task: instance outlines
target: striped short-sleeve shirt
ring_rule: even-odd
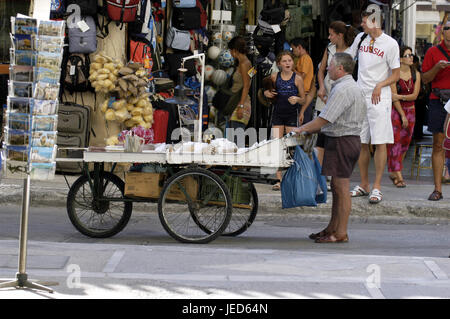
[[[362,125],[366,118],[367,110],[365,99],[362,91],[351,75],[347,75],[334,82],[326,105],[319,116],[331,123],[329,123],[322,127],[321,132],[326,135],[333,137],[348,136],[352,135],[356,136],[360,136]]]

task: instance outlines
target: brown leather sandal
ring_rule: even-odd
[[[309,238],[313,240],[316,240],[317,239],[328,235],[328,232],[324,230],[322,231],[321,231],[317,233],[313,233],[309,235]]]
[[[349,240],[347,233],[346,235],[342,237],[338,237],[334,234],[330,234],[323,237],[319,238],[315,240],[315,243],[347,243]]]
[[[433,201],[437,201],[443,199],[443,197],[442,193],[436,190],[429,196],[428,200]]]

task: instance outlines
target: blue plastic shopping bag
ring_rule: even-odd
[[[304,151],[298,146],[295,149],[294,162],[287,171],[282,180],[281,186],[282,204],[282,208],[288,208],[304,206],[317,206],[316,197],[318,184],[314,166],[312,162]]]
[[[327,186],[326,177],[321,175],[321,166],[317,157],[313,151],[314,170],[316,178],[318,183],[318,187],[316,195],[316,199],[315,197],[317,203],[326,203],[327,199]]]

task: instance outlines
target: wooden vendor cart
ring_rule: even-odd
[[[238,153],[213,154],[177,152],[169,151],[164,152],[146,151],[138,153],[128,153],[121,151],[84,151],[83,160],[84,174],[76,180],[70,188],[67,199],[67,212],[72,223],[78,231],[90,237],[103,238],[112,236],[120,232],[127,224],[130,218],[134,202],[157,202],[159,218],[165,230],[175,239],[184,243],[208,243],[221,235],[236,236],[247,230],[255,219],[258,209],[258,197],[253,183],[274,184],[274,172],[280,168],[288,168],[292,162],[291,152],[293,147],[301,145],[306,149],[312,150],[314,143],[312,136],[300,136],[291,134],[281,138],[267,141],[249,149],[240,149]],[[151,198],[141,198],[125,196],[125,182],[113,172],[117,163],[155,163],[161,169],[154,184],[156,195]],[[113,163],[111,171],[105,171],[105,163]],[[93,170],[89,172],[88,163],[93,163]]]

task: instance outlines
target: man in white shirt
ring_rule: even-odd
[[[381,183],[387,160],[387,151],[386,144],[392,144],[394,141],[392,124],[391,120],[392,100],[390,85],[397,82],[400,76],[400,56],[398,43],[392,38],[384,33],[381,28],[382,23],[381,14],[365,11],[362,15],[362,27],[364,32],[359,34],[355,39],[351,49],[352,55],[356,55],[359,43],[358,62],[358,83],[365,95],[367,107],[367,116],[361,134],[361,153],[358,163],[362,182],[351,191],[351,197],[369,196],[369,203],[378,203],[382,200]],[[369,195],[370,186],[369,182],[368,169],[370,161],[370,155],[369,144],[375,145],[376,149],[374,159],[376,175],[372,190]],[[368,36],[361,42],[361,38],[365,32]]]

